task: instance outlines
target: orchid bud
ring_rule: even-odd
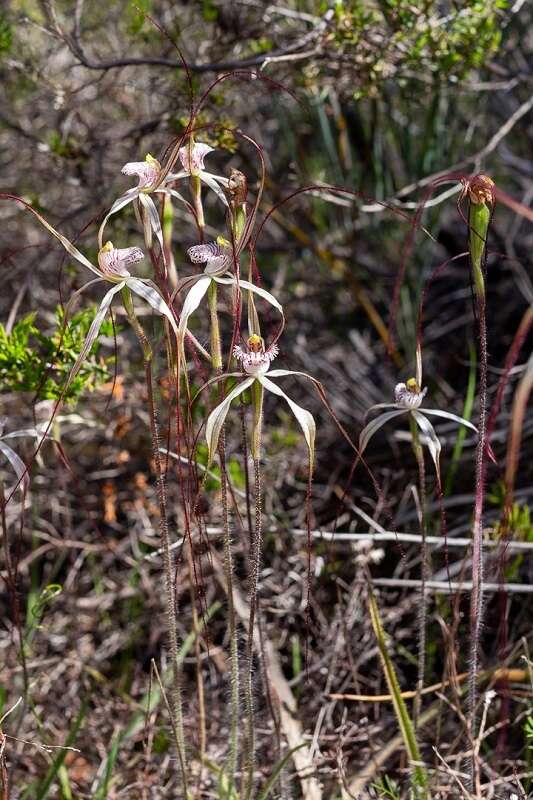
[[[478,175],[471,179],[467,186],[467,192],[469,199],[469,248],[475,288],[478,300],[484,298],[485,290],[484,283],[483,268],[487,236],[494,202],[494,183],[487,175]]]
[[[246,204],[248,190],[246,177],[243,172],[232,168],[228,182],[228,191],[232,204],[236,206]]]
[[[236,242],[239,243],[245,228],[247,213],[246,208],[246,204],[248,189],[246,176],[240,170],[232,169],[230,175],[228,182],[228,192],[232,214],[233,234]]]

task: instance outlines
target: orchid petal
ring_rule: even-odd
[[[129,162],[123,166],[122,171],[121,169],[122,174],[129,176],[135,176],[139,178],[138,188],[148,187],[156,181],[159,175],[161,168],[159,162],[152,157],[151,159],[140,162]]]
[[[407,409],[396,409],[394,410],[385,412],[369,423],[364,427],[360,435],[359,442],[359,449],[361,455],[363,453],[371,439],[380,428],[389,421],[394,418],[407,413]]]
[[[126,282],[121,282],[110,289],[105,295],[96,314],[90,327],[81,351],[74,364],[67,379],[63,392],[65,393],[77,374],[95,341],[99,334],[100,328],[109,309],[112,301],[115,295],[124,288]]]
[[[211,283],[211,278],[202,275],[191,288],[186,297],[183,304],[179,320],[178,337],[179,341],[182,342],[186,332],[189,318],[199,306],[202,299],[207,292]]]
[[[185,171],[193,175],[198,175],[204,168],[204,160],[207,155],[216,149],[205,143],[195,142],[189,140],[187,144],[181,147],[178,151],[178,157]]]
[[[271,377],[281,377],[289,375],[297,376],[301,376],[309,379],[311,377],[306,373],[298,371],[289,370],[283,369],[278,369],[274,370],[269,370],[268,375]]]
[[[237,385],[215,409],[211,412],[206,423],[206,438],[208,446],[208,461],[206,466],[209,468],[218,445],[219,437],[232,401],[236,398],[252,385],[255,379],[254,377],[249,377]]]
[[[138,197],[141,203],[146,209],[151,227],[155,234],[161,248],[161,252],[164,253],[163,234],[158,212],[153,201],[149,195],[143,193]]]
[[[478,429],[470,422],[464,418],[461,417],[450,412],[439,410],[441,409],[428,409],[424,407],[422,410],[422,413],[440,417],[454,421],[469,428],[478,434]]]
[[[203,171],[202,170],[199,174],[200,179],[215,192],[220,200],[228,207],[229,207],[228,201],[223,191],[213,177]]]
[[[176,190],[165,186],[157,189],[154,193],[163,194],[168,195],[180,201],[184,204],[189,207],[190,203]]]
[[[435,465],[437,476],[440,482],[440,467],[439,460],[441,448],[440,441],[430,421],[420,411],[414,410],[410,413],[412,413],[420,429],[427,439],[427,445]]]
[[[206,176],[207,178],[211,178],[219,184],[227,188],[229,184],[229,179],[223,176],[216,175],[212,173],[202,170],[201,175],[202,177]]]
[[[164,180],[164,185],[171,182],[178,180],[191,174],[185,170],[181,170],[177,173],[169,172],[166,176]]]
[[[71,242],[54,228],[36,211],[30,205],[25,205],[25,208],[30,211],[51,234],[60,242],[70,255],[72,255],[75,259],[100,277],[101,277],[101,273]]]
[[[26,466],[20,457],[15,452],[12,448],[5,444],[0,439],[0,450],[10,463],[14,470],[18,479],[18,481],[22,483],[24,492],[26,492],[29,486],[29,478]]]
[[[103,234],[105,226],[111,216],[136,199],[140,193],[140,189],[136,187],[130,189],[126,192],[114,202],[101,223],[98,234],[98,238],[99,248],[101,248],[103,244]]]
[[[125,268],[144,259],[144,252],[138,247],[114,248],[109,241],[99,252],[98,257],[98,263],[102,274],[107,278],[114,280],[121,280],[130,276],[130,272]]]
[[[28,428],[24,429],[20,429],[6,434],[1,437],[2,440],[14,438],[28,437],[34,437],[38,439],[52,438],[52,436],[44,430],[40,430],[37,428]],[[48,423],[43,423],[43,425],[46,429]]]
[[[265,375],[257,378],[264,388],[280,397],[284,398],[293,412],[303,432],[309,451],[309,464],[310,472],[312,472],[314,464],[315,442],[316,426],[313,416],[306,410],[293,401],[281,388],[271,381]]]
[[[389,409],[408,410],[403,406],[401,406],[397,403],[381,403],[372,406],[367,410],[365,416],[367,416],[371,413],[377,410],[384,409]]]
[[[143,299],[153,308],[168,319],[177,337],[178,335],[178,329],[175,318],[171,310],[165,301],[158,292],[155,287],[151,286],[139,279],[135,278],[128,278],[126,282],[126,286]]]
[[[273,306],[283,315],[283,308],[277,299],[269,292],[245,280],[239,280],[238,284],[239,287],[256,294],[264,299]],[[213,279],[218,283],[227,285],[236,284],[238,283],[234,277],[224,278],[217,277]]]

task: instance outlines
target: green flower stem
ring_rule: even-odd
[[[234,605],[232,544],[228,500],[228,490],[226,466],[225,435],[225,425],[219,437],[218,450],[221,467],[221,486],[223,529],[223,548],[224,552],[223,563],[227,590],[228,612],[228,629],[230,644],[230,669],[231,697],[230,744],[226,768],[228,776],[226,797],[230,798],[234,790],[234,784],[238,763],[239,727],[239,712],[240,690],[238,644],[236,614]],[[218,375],[222,374],[222,353],[220,329],[217,305],[217,284],[212,280],[208,290],[208,302],[210,314],[211,358],[214,369]]]
[[[202,235],[205,228],[205,222],[202,199],[202,186],[200,177],[196,175],[191,175],[191,188],[192,192],[197,224],[201,235]]]
[[[160,532],[163,555],[166,609],[170,652],[173,674],[173,684],[171,702],[173,717],[173,727],[176,733],[176,746],[180,764],[184,797],[189,797],[186,767],[182,709],[181,684],[181,672],[178,655],[177,611],[176,594],[174,582],[175,568],[173,553],[170,543],[167,508],[166,475],[161,461],[159,425],[153,391],[152,361],[153,357],[152,348],[136,315],[130,290],[125,286],[122,292],[122,300],[130,322],[137,336],[143,352],[151,427],[153,460],[156,467],[157,491],[160,513]]]
[[[164,261],[167,266],[169,283],[173,290],[177,289],[178,281],[178,276],[175,262],[172,251],[172,237],[173,229],[174,211],[171,198],[163,195],[162,204],[162,231],[164,247]]]
[[[208,303],[210,315],[211,345],[211,357],[212,365],[216,372],[221,372],[222,368],[222,355],[220,331],[217,306],[217,283],[212,279],[208,289]]]
[[[413,416],[409,414],[413,450],[417,461],[418,471],[420,514],[420,529],[422,541],[421,552],[421,583],[420,602],[418,610],[418,671],[417,686],[413,706],[413,722],[416,731],[420,714],[421,704],[421,695],[424,683],[426,659],[427,611],[427,599],[426,586],[430,571],[429,556],[426,537],[427,533],[426,506],[426,483],[424,455],[418,427]]]
[[[485,282],[483,273],[483,269],[486,240],[491,214],[490,210],[486,203],[477,203],[471,202],[469,209],[469,250],[473,277],[476,296],[478,301],[485,300]]]
[[[478,320],[479,350],[479,403],[478,442],[476,454],[476,478],[472,544],[472,585],[470,615],[470,647],[468,704],[469,708],[470,738],[476,738],[476,711],[477,693],[476,682],[479,664],[479,644],[483,610],[483,518],[484,496],[484,458],[486,446],[487,341],[486,320],[486,305],[484,268],[486,240],[492,211],[485,202],[476,203],[472,199],[469,206],[469,249]],[[471,766],[472,784],[476,783],[477,761],[473,754]]]

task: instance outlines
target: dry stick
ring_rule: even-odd
[[[223,522],[223,545],[224,557],[223,562],[228,604],[228,629],[230,641],[231,687],[230,747],[227,761],[228,781],[228,798],[231,794],[237,770],[239,733],[239,707],[240,693],[238,644],[236,618],[234,605],[233,566],[232,545],[228,501],[228,484],[226,468],[225,432],[224,426],[219,437],[218,450],[221,467],[221,487]],[[218,377],[222,374],[222,353],[220,331],[217,306],[217,285],[213,280],[208,290],[208,302],[210,315],[211,349],[212,364]],[[221,381],[219,387],[222,392]]]
[[[174,580],[174,560],[170,542],[167,509],[166,478],[162,466],[159,448],[160,441],[157,411],[154,400],[153,389],[152,363],[153,357],[152,349],[143,329],[136,316],[130,291],[125,287],[122,291],[123,302],[130,322],[136,334],[143,351],[145,374],[149,408],[152,439],[152,452],[156,471],[157,491],[160,513],[160,527],[164,572],[166,609],[169,640],[173,674],[172,709],[172,725],[176,732],[176,741],[181,772],[184,797],[189,797],[186,770],[182,710],[181,687],[181,672],[178,660],[177,610]]]
[[[426,498],[426,481],[424,455],[417,424],[412,415],[409,414],[412,438],[412,445],[418,467],[420,515],[420,528],[422,540],[421,545],[421,581],[420,602],[418,610],[418,666],[417,687],[413,707],[413,722],[416,733],[421,705],[421,697],[424,685],[427,624],[427,601],[426,584],[430,574],[427,541]]]

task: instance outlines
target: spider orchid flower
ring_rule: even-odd
[[[129,189],[114,202],[104,218],[100,226],[98,236],[99,247],[102,248],[104,239],[104,229],[110,217],[137,199],[145,212],[144,218],[145,238],[148,246],[151,246],[152,236],[152,230],[157,238],[163,253],[163,232],[157,209],[150,195],[155,194],[167,195],[175,198],[186,205],[188,204],[184,197],[169,185],[179,177],[171,172],[159,183],[162,167],[158,160],[149,154],[147,154],[144,161],[126,163],[120,172],[127,176],[133,176],[138,178],[138,186]],[[183,172],[181,176],[187,174]]]
[[[282,306],[272,294],[250,282],[242,279],[237,280],[234,275],[227,275],[228,271],[233,263],[233,255],[230,243],[222,237],[218,237],[217,241],[206,244],[196,245],[188,249],[188,254],[191,261],[198,264],[205,264],[204,272],[200,275],[185,279],[181,288],[187,288],[191,286],[184,300],[179,322],[178,342],[182,343],[187,331],[188,320],[198,307],[206,294],[212,282],[226,286],[232,286],[241,288],[262,298],[268,302],[283,316]]]
[[[170,172],[160,181],[162,167],[158,160],[148,153],[142,162],[128,162],[121,170],[124,175],[138,177],[138,185],[128,190],[113,203],[101,224],[99,231],[99,246],[102,247],[105,227],[110,217],[137,199],[146,212],[145,223],[145,240],[150,247],[152,230],[163,250],[163,234],[158,212],[150,194],[161,194],[173,197],[189,207],[189,202],[170,184],[189,176],[196,176],[213,190],[224,205],[228,206],[228,201],[222,187],[227,188],[228,179],[208,172],[204,169],[204,158],[215,149],[204,143],[195,143],[191,142],[178,150],[178,157],[183,168],[177,173]]]
[[[266,349],[262,338],[255,334],[249,337],[246,347],[236,346],[233,355],[242,365],[243,373],[229,373],[220,377],[237,377],[241,379],[225,398],[211,413],[206,423],[206,436],[208,447],[208,462],[211,463],[217,448],[221,431],[232,402],[251,387],[254,410],[254,432],[252,450],[253,458],[259,458],[260,440],[260,431],[262,420],[263,390],[266,390],[284,399],[288,404],[303,432],[309,453],[309,465],[312,472],[314,460],[316,426],[312,415],[293,401],[272,379],[292,375],[302,375],[303,373],[283,369],[271,370],[270,365],[278,354],[278,348],[275,343]]]
[[[423,441],[427,444],[438,475],[440,474],[440,458],[441,444],[433,426],[427,416],[433,416],[451,420],[467,427],[477,433],[477,428],[467,420],[450,412],[429,408],[420,408],[427,392],[427,388],[422,389],[415,378],[411,378],[405,383],[398,383],[394,389],[395,402],[390,404],[378,404],[371,407],[367,413],[379,410],[390,409],[385,411],[365,426],[360,435],[359,444],[359,449],[362,454],[377,431],[390,420],[403,415],[411,415],[424,437]]]
[[[186,175],[198,178],[213,190],[224,204],[228,207],[228,201],[222,187],[227,188],[229,181],[226,177],[216,175],[205,170],[204,165],[204,159],[209,153],[214,151],[214,148],[204,143],[194,142],[191,138],[188,143],[179,149],[178,154],[178,158],[184,171],[178,173],[174,178],[180,178]]]
[[[65,386],[66,391],[82,365],[98,335],[101,326],[115,296],[122,291],[131,298],[128,292],[132,292],[144,300],[159,314],[166,318],[177,336],[178,330],[174,315],[152,281],[131,276],[127,268],[141,260],[145,256],[139,247],[115,248],[110,241],[100,248],[98,255],[98,267],[92,263],[65,237],[54,228],[34,209],[23,201],[19,200],[62,245],[69,254],[97,276],[75,292],[67,305],[65,316],[66,320],[75,300],[90,286],[103,281],[112,285],[105,295],[90,327],[82,349],[70,373]]]

